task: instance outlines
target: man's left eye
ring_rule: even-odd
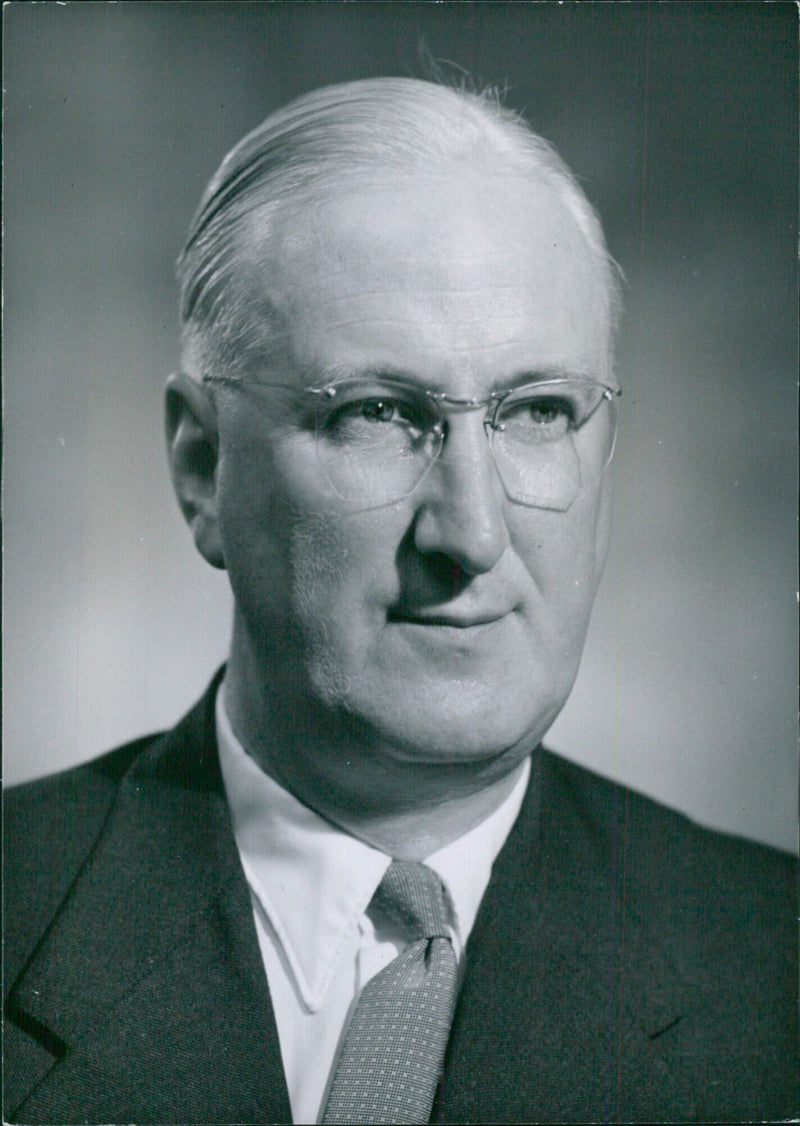
[[[575,423],[575,411],[573,405],[565,398],[556,396],[548,397],[539,395],[531,398],[515,400],[505,404],[501,411],[499,421],[504,429],[521,440],[527,435],[533,440],[552,439],[564,436]]]
[[[544,399],[535,399],[528,404],[528,408],[532,422],[545,426],[553,425],[561,420],[571,423],[574,417],[574,412],[571,406],[566,400],[558,398],[548,398]]]

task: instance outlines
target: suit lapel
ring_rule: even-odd
[[[253,923],[248,891],[240,869],[219,773],[213,727],[213,691],[197,710],[137,762],[125,779],[107,825],[85,867],[11,997],[10,1011],[17,1028],[12,1034],[27,1038],[26,1062],[12,1078],[9,1106],[20,1105],[16,1115],[26,1121],[64,1121],[62,1106],[79,1105],[83,1121],[287,1121],[291,1119],[276,1030]]]
[[[576,1121],[636,1118],[637,1106],[661,1106],[668,1114],[672,1098],[669,1077],[658,1053],[658,1035],[682,1017],[691,1002],[687,990],[627,896],[624,873],[625,810],[623,794],[610,784],[599,783],[607,798],[604,826],[588,818],[546,751],[535,756],[531,782],[521,814],[497,862],[467,948],[467,967],[450,1041],[444,1078],[431,1121]]]

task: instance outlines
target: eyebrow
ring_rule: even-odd
[[[427,390],[447,392],[442,380],[429,382],[422,379],[413,372],[389,365],[370,365],[360,366],[343,363],[327,366],[321,370],[305,369],[303,373],[309,385],[318,388],[345,381],[379,381],[383,379],[401,382]],[[560,379],[596,379],[584,369],[571,369],[558,364],[545,367],[523,369],[504,379],[498,379],[492,383],[489,393],[502,392],[530,384]]]

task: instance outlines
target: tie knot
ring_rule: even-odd
[[[412,941],[427,938],[440,937],[449,938],[448,917],[443,884],[440,878],[432,869],[421,863],[394,860],[389,867],[374,896],[373,903],[388,914],[404,928]]]

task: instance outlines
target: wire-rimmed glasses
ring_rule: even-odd
[[[613,386],[582,376],[542,379],[493,393],[483,399],[459,398],[393,377],[341,379],[322,386],[300,389],[257,381],[209,375],[205,381],[234,385],[241,383],[282,390],[309,397],[313,407],[316,456],[321,470],[336,496],[366,508],[387,505],[410,495],[423,481],[446,445],[451,414],[485,410],[483,424],[503,488],[510,499],[523,505],[564,512],[604,473],[613,455],[616,433],[616,400],[621,392]]]

